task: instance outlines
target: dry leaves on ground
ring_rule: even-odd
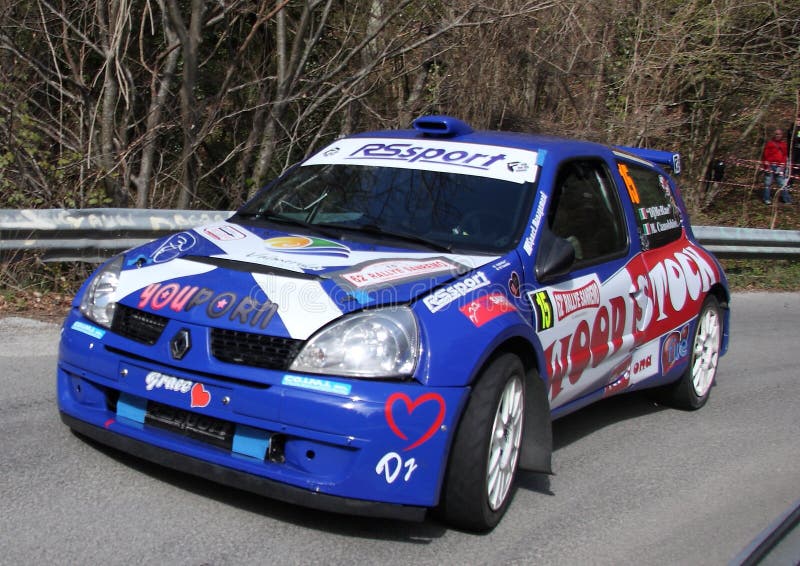
[[[67,295],[55,293],[43,293],[36,291],[14,291],[13,295],[9,296],[0,295],[0,317],[7,316],[22,316],[52,322],[61,322],[68,312],[72,297]]]

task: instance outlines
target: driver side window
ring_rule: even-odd
[[[627,248],[627,233],[623,215],[615,187],[603,163],[598,160],[574,160],[561,165],[556,181],[553,205],[549,212],[548,219],[550,230],[556,235],[569,241],[575,249],[576,264],[580,266],[597,262],[602,258],[623,254]]]

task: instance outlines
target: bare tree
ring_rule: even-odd
[[[428,113],[451,113],[481,128],[498,128],[571,135],[607,142],[679,149],[686,158],[685,192],[692,207],[703,208],[716,196],[701,180],[711,158],[736,143],[755,148],[767,108],[793,97],[799,81],[800,6],[789,0],[763,0],[744,4],[734,0],[642,1],[456,0],[447,3],[422,0],[277,0],[257,3],[246,0],[121,0],[77,2],[66,0],[6,0],[0,12],[0,206],[35,205],[235,208],[270,177],[335,137],[360,129],[408,127],[415,116]]]
[[[160,21],[165,40],[164,49],[157,57],[155,65],[151,66],[146,59],[145,53],[140,51],[140,60],[143,68],[150,73],[149,90],[150,100],[145,118],[145,128],[137,144],[140,148],[138,173],[130,177],[136,189],[136,208],[147,208],[150,191],[153,183],[155,162],[158,145],[159,131],[164,128],[163,115],[168,100],[180,54],[178,36],[173,29],[165,10],[164,0],[157,0],[161,13]],[[140,46],[147,40],[146,20],[143,20],[139,30]]]

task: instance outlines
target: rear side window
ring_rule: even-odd
[[[682,232],[681,218],[679,209],[675,203],[667,177],[655,171],[639,165],[628,162],[618,162],[618,169],[624,181],[637,218],[637,226],[640,236],[643,249],[650,249],[660,247],[678,239]]]
[[[596,160],[575,160],[565,163],[560,167],[553,193],[554,200],[548,216],[550,229],[556,235],[566,239],[573,245],[577,262],[582,265],[595,262],[610,256],[625,254],[627,247],[627,232],[616,189],[603,162]]]

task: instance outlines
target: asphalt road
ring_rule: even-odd
[[[15,317],[0,319],[0,564],[181,564],[192,565],[253,564],[569,564],[724,565],[776,518],[800,498],[800,335],[800,294],[741,294],[734,297],[732,342],[729,354],[722,359],[717,382],[707,407],[692,413],[662,408],[635,394],[612,399],[555,422],[554,476],[523,475],[514,501],[502,523],[490,534],[480,536],[448,529],[431,520],[415,523],[365,519],[322,513],[268,500],[154,466],[80,439],[60,423],[55,403],[54,376],[59,326]]]

